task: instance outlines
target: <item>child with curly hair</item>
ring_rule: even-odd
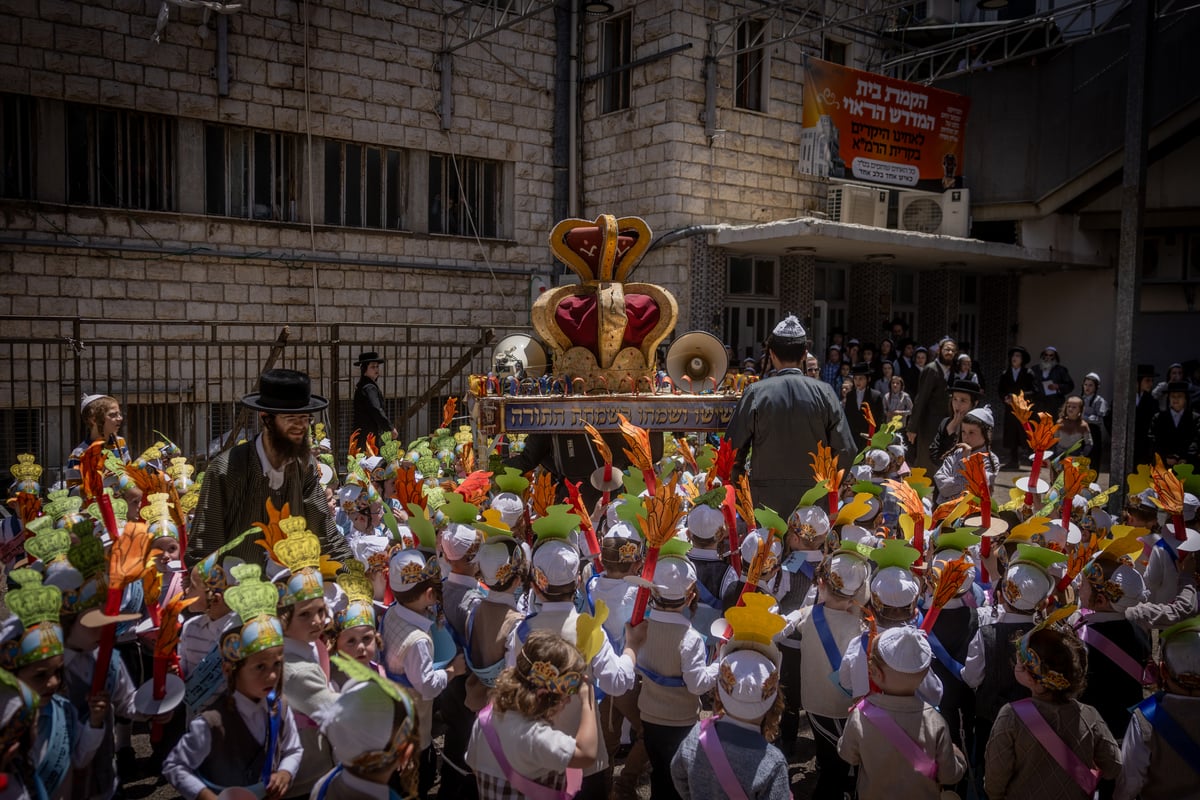
[[[577,648],[550,631],[532,631],[517,655],[516,666],[505,669],[497,679],[491,694],[491,703],[481,711],[474,726],[467,752],[467,764],[474,770],[481,800],[515,800],[526,796],[535,800],[550,800],[573,795],[582,777],[581,769],[594,763],[599,747],[598,727],[586,672],[587,665]],[[578,730],[573,737],[554,728],[552,722],[576,693],[582,698]]]
[[[1097,709],[1075,700],[1087,681],[1087,647],[1072,630],[1048,626],[1058,613],[1024,636],[1018,645],[1015,672],[1016,680],[1031,691],[1032,697],[1005,705],[999,713],[986,746],[984,788],[990,799],[1092,798],[1100,778],[1114,780],[1122,770],[1120,749]]]

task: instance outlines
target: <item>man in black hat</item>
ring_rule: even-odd
[[[958,351],[956,340],[946,337],[939,343],[936,357],[921,370],[913,401],[913,411],[909,418],[907,432],[908,440],[916,445],[912,466],[925,468],[931,476],[941,464],[930,459],[930,448],[945,413],[944,397],[951,380],[951,374]]]
[[[942,419],[932,440],[929,444],[929,452],[931,461],[940,467],[945,458],[961,441],[961,426],[967,414],[976,407],[983,394],[978,382],[963,380],[954,380],[948,389],[950,414]]]
[[[747,387],[735,408],[725,436],[737,451],[734,476],[744,473],[750,457],[749,483],[755,503],[765,505],[786,518],[795,508],[804,493],[815,485],[809,462],[809,453],[815,453],[818,444],[828,445],[844,467],[849,465],[857,450],[840,401],[828,384],[804,374],[807,351],[805,331],[795,316],[789,316],[773,330],[766,343],[767,355],[776,373]]]
[[[266,504],[270,499],[277,510],[288,504],[291,515],[304,517],[308,528],[321,540],[322,552],[341,562],[353,557],[334,525],[327,496],[319,480],[308,439],[312,414],[328,406],[325,398],[312,394],[310,380],[306,373],[275,368],[261,374],[258,392],[244,396],[241,403],[259,412],[261,434],[218,455],[206,469],[194,520],[189,531],[186,561],[190,567],[260,521],[268,520]],[[264,563],[264,554],[252,535],[227,554],[252,563]]]
[[[863,405],[867,405],[877,426],[882,426],[885,422],[882,395],[868,385],[872,379],[870,364],[861,361],[851,367],[853,387],[845,397],[843,407],[845,416],[852,433],[854,444],[861,449],[864,445],[869,432],[869,425],[862,409]]]
[[[1154,453],[1162,458],[1166,467],[1182,463],[1200,464],[1200,416],[1190,410],[1190,385],[1185,381],[1170,381],[1167,386],[1168,408],[1155,416],[1151,425],[1151,437]]]
[[[1008,468],[1017,469],[1021,468],[1020,453],[1027,443],[1023,424],[1012,412],[1011,404],[1014,397],[1023,392],[1027,401],[1031,402],[1036,388],[1034,376],[1028,369],[1031,356],[1028,350],[1018,344],[1008,350],[1009,366],[1000,376],[997,389],[1007,407],[1004,419],[1003,446],[1008,455]]]
[[[393,439],[398,438],[398,432],[389,419],[384,409],[382,393],[377,383],[384,361],[376,351],[362,352],[353,364],[360,368],[360,378],[356,386],[353,402],[352,430],[360,432],[360,444],[369,435],[373,435],[378,443],[383,432],[390,432]]]

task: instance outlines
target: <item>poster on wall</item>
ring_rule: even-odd
[[[970,99],[966,96],[806,57],[803,96],[800,170],[806,174],[939,191],[962,187],[963,144]]]

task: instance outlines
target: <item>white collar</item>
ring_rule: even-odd
[[[445,582],[453,583],[475,589],[479,588],[478,580],[474,577],[452,572],[447,577]]]
[[[1021,623],[1022,622],[1032,622],[1034,618],[1032,612],[1028,613],[1015,610],[1011,610],[1001,607],[998,621],[1003,622]]]
[[[233,693],[235,708],[243,720],[247,722],[247,726],[257,741],[262,742],[266,737],[266,731],[263,724],[268,715],[268,710],[265,702],[261,700],[256,701],[236,690]]]
[[[664,623],[686,626],[690,626],[692,622],[677,611],[668,611],[656,608],[651,610],[650,618],[654,621]]]
[[[502,605],[509,608],[517,609],[518,605],[518,601],[517,596],[510,591],[491,591],[483,598],[482,602],[489,602],[498,605]]]
[[[286,461],[283,468],[277,469],[272,466],[265,452],[263,444],[263,436],[261,433],[256,437],[255,444],[257,453],[259,457],[264,476],[268,479],[268,484],[273,491],[278,491],[283,488],[284,478],[284,470],[287,466]]]
[[[351,773],[349,770],[343,769],[340,774],[346,788],[379,800],[386,800],[390,797],[388,785],[368,781]]]
[[[573,601],[543,601],[538,603],[537,607],[538,613],[548,613],[567,612],[577,610]]]
[[[428,631],[433,624],[433,620],[425,614],[411,609],[399,603],[395,603],[391,608],[401,619],[418,628],[424,631]]]

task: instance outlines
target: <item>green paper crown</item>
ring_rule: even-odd
[[[623,472],[624,477],[623,481],[626,493],[634,497],[638,497],[647,489],[644,477],[640,470],[629,468]]]
[[[408,503],[408,510],[410,514],[406,523],[418,540],[419,545],[427,549],[436,549],[436,530],[425,509],[414,503]]]
[[[18,584],[19,588],[9,591],[5,597],[6,604],[19,619],[26,632],[44,622],[59,623],[62,604],[62,594],[60,589],[54,586],[42,585],[42,575],[31,568],[15,569],[9,576],[12,581]]]
[[[126,520],[128,512],[128,504],[123,498],[115,497],[111,488],[105,488],[104,492],[109,496],[115,517],[119,521]],[[86,514],[98,523],[104,523],[103,514],[97,502],[93,502],[84,509]]]
[[[934,550],[952,549],[965,552],[972,546],[980,543],[982,537],[974,533],[972,529],[956,528],[938,534]]]
[[[670,555],[675,556],[686,557],[687,553],[692,549],[692,543],[674,536],[662,545],[659,551],[661,558]]]
[[[261,567],[256,564],[243,563],[233,566],[231,572],[238,583],[225,591],[224,598],[226,603],[239,617],[243,626],[261,616],[275,617],[279,596],[279,590],[274,584],[263,581]]]
[[[92,533],[79,538],[78,542],[68,551],[68,560],[83,576],[86,581],[101,574],[106,570],[107,564],[103,542]]]
[[[880,568],[895,566],[905,569],[911,569],[912,565],[921,556],[920,552],[905,541],[897,539],[888,539],[882,546],[871,551],[869,558]]]
[[[647,516],[643,500],[635,494],[625,494],[620,496],[621,504],[616,507],[616,514],[619,519],[624,521],[640,532],[641,528],[638,518]]]
[[[808,507],[813,505],[826,499],[829,493],[827,481],[822,481],[811,489],[804,493],[799,502],[797,507]]]
[[[714,509],[720,509],[725,497],[725,492],[724,487],[719,486],[702,494],[695,498],[692,502],[692,509],[702,504]]]
[[[1020,562],[1033,564],[1047,571],[1052,565],[1066,562],[1068,558],[1066,554],[1043,547],[1024,543],[1017,543],[1017,555],[1010,561],[1010,565]]]
[[[1160,632],[1160,645],[1164,646],[1174,637],[1181,634],[1193,631],[1200,632],[1200,617],[1193,616],[1179,622]]]
[[[505,492],[510,492],[521,496],[529,486],[530,482],[518,469],[511,467],[503,467],[503,474],[495,474],[494,481],[498,489]]]
[[[447,494],[447,501],[442,510],[446,517],[452,522],[463,524],[472,525],[476,522],[479,514],[478,507],[465,501],[456,491]]]
[[[34,535],[26,540],[24,547],[27,553],[37,559],[47,564],[65,558],[71,549],[71,539],[70,532],[65,529],[48,528],[44,525],[40,525],[41,530],[37,531]],[[34,522],[44,519],[49,523],[48,518],[42,517]]]
[[[547,515],[532,521],[532,527],[539,541],[554,539],[566,539],[572,531],[578,529],[581,524],[581,518],[576,514],[571,512],[570,506],[563,504],[550,506],[547,510]]]
[[[864,493],[870,494],[877,497],[882,494],[882,486],[870,481],[858,481],[853,485],[852,490],[855,494]]]
[[[69,515],[77,514],[82,507],[83,501],[81,497],[75,496],[62,496],[48,503],[43,509],[44,513],[58,521]]]
[[[787,531],[788,526],[785,520],[776,512],[772,509],[766,506],[759,506],[754,512],[755,520],[759,527],[768,529],[774,535],[782,538]]]

